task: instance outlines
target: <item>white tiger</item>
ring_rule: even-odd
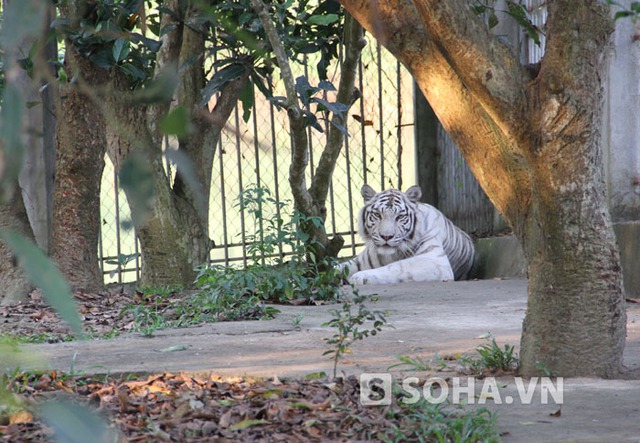
[[[475,249],[471,238],[431,205],[418,202],[422,192],[418,186],[412,186],[404,193],[398,190],[388,190],[377,193],[367,184],[360,189],[366,203],[359,213],[358,232],[365,242],[365,250],[352,259],[337,266],[341,270],[348,269],[348,281],[357,284],[388,284],[412,281],[441,281],[468,278],[475,259]]]

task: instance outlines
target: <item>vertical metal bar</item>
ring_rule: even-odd
[[[218,157],[220,180],[221,206],[222,212],[222,220],[223,230],[222,234],[223,240],[224,265],[228,267],[230,263],[229,256],[228,225],[227,219],[226,196],[224,159],[223,156],[225,152],[223,148],[223,135],[222,133],[218,141],[219,153]]]
[[[279,204],[280,202],[280,192],[279,187],[277,147],[276,148],[277,140],[276,142],[275,119],[274,106],[272,102],[268,101],[270,116],[271,140],[272,149],[273,171],[275,191],[275,200],[279,203],[276,206],[276,215],[279,221],[282,216]],[[283,245],[279,242],[278,247],[279,258],[284,258],[283,249]],[[269,81],[269,92],[272,96],[273,91],[271,81]]]
[[[262,186],[261,182],[260,163],[259,134],[258,130],[257,117],[257,112],[255,112],[256,109],[254,104],[254,112],[252,112],[254,149],[254,158],[256,177],[256,184],[259,188]],[[258,221],[259,225],[259,238],[260,242],[264,242],[264,217],[260,217]],[[261,264],[265,266],[265,257],[262,253],[261,260]],[[261,214],[263,209],[261,201],[259,202],[259,208]]]
[[[114,183],[115,195],[116,229],[116,237],[117,259],[118,263],[119,263],[121,254],[120,222],[119,200],[118,185],[118,178],[117,173],[114,166]],[[118,283],[122,283],[122,273],[119,265],[118,266],[117,271],[118,279]]]
[[[349,226],[351,242],[351,255],[355,255],[356,251],[355,250],[354,219],[353,196],[352,190],[351,171],[350,152],[349,139],[347,136],[345,139],[346,173],[347,173],[347,189],[349,222]]]
[[[103,224],[101,221],[100,226],[100,234],[98,240],[99,241],[98,248],[99,258],[99,262],[101,273],[103,280],[103,284],[105,276],[104,261],[103,239],[103,232],[102,228]]]
[[[242,172],[241,140],[239,126],[239,113],[237,105],[234,112],[235,116],[235,128],[236,146],[237,160],[238,182],[240,194],[244,191]],[[247,251],[244,210],[240,210],[241,236],[243,262],[243,266],[247,266],[247,256],[246,251]]]
[[[314,159],[313,144],[313,128],[310,126],[308,126],[307,131],[309,158],[309,171],[311,180],[313,180],[315,171]],[[307,54],[303,54],[303,58],[304,74],[307,79],[309,79],[308,70],[308,61]]]
[[[396,62],[396,84],[397,94],[396,98],[397,102],[396,106],[397,110],[397,172],[398,178],[397,185],[398,189],[402,189],[403,182],[402,167],[402,160],[403,146],[402,141],[403,119],[402,86],[401,77],[402,75],[400,62]]]
[[[363,182],[367,184],[367,157],[365,125],[366,118],[365,113],[364,102],[364,98],[359,99],[360,107],[360,131],[361,141],[362,163]],[[364,91],[363,68],[362,59],[360,59],[358,63],[359,87],[363,97],[367,96]]]
[[[380,148],[379,152],[380,156],[380,177],[381,189],[386,189],[385,178],[385,166],[384,143],[384,121],[383,114],[384,108],[383,104],[382,71],[381,44],[377,44],[377,63],[378,85],[378,100],[379,122],[379,136]]]
[[[135,228],[134,229],[134,233],[135,237],[134,242],[134,251],[136,255],[135,265],[136,281],[140,281],[141,275],[141,256],[136,254],[140,253],[138,237]]]

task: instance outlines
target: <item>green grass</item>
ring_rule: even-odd
[[[391,409],[386,417],[390,420],[390,430],[383,436],[376,436],[383,441],[396,443],[405,442],[439,442],[472,443],[479,442],[492,443],[501,441],[496,422],[497,416],[485,408],[468,409],[460,407],[453,407],[445,403],[433,404],[423,399],[413,404]]]

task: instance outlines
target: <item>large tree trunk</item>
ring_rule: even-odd
[[[464,0],[369,1],[365,0],[341,0],[342,4],[409,69],[443,125],[455,141],[486,193],[511,226],[523,246],[529,267],[529,299],[521,344],[521,373],[532,376],[545,368],[558,375],[571,376],[580,375],[615,376],[621,364],[626,324],[620,262],[606,202],[600,139],[602,68],[608,37],[612,29],[608,8],[596,2],[549,1],[547,53],[538,72],[527,71],[507,48],[490,35],[483,23],[473,15]]]
[[[65,57],[65,66],[71,79],[79,69],[78,84],[63,84],[58,112],[56,171],[53,202],[52,231],[50,245],[50,254],[73,288],[92,291],[103,287],[103,279],[97,255],[100,230],[100,190],[106,144],[106,130],[104,120],[99,108],[93,102],[87,94],[83,93],[82,88],[94,88],[104,85],[108,79],[108,71],[99,68],[77,55],[68,42]]]

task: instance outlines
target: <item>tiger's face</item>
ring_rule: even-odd
[[[362,194],[365,199],[365,204],[360,215],[360,233],[367,242],[373,244],[379,253],[386,254],[392,254],[396,252],[402,252],[410,243],[414,236],[416,221],[416,203],[419,199],[421,194],[419,187],[413,186],[404,193],[398,190],[386,190],[377,194],[370,186],[366,185],[362,187]]]

